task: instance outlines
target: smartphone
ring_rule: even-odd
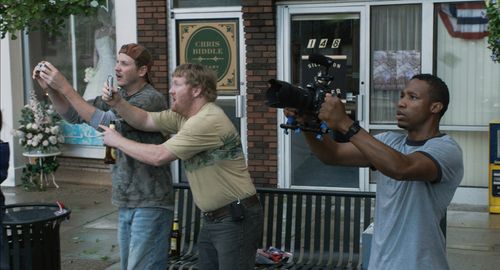
[[[108,88],[110,92],[109,91],[109,96],[112,97],[113,95],[113,86],[114,80],[113,82],[113,77],[112,75],[108,75],[107,80],[107,82]]]
[[[42,68],[46,66],[44,65],[46,64],[40,63],[35,67],[35,73],[38,74],[39,74]]]

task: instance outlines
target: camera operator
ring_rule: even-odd
[[[346,115],[344,105],[338,97],[327,94],[319,112],[319,118],[327,124],[330,129],[342,133],[349,141],[345,143],[338,143],[328,136],[323,136],[322,140],[316,139],[313,133],[303,132],[308,145],[321,161],[329,165],[369,167],[380,172],[377,176],[377,192],[375,210],[374,232],[369,265],[369,269],[449,269],[446,254],[446,247],[443,233],[440,229],[440,220],[445,217],[446,211],[463,176],[463,167],[462,150],[450,136],[440,132],[439,127],[440,120],[447,109],[449,101],[449,93],[446,84],[438,77],[428,74],[420,74],[414,76],[401,93],[396,115],[397,125],[407,133],[391,131],[372,136]],[[297,116],[299,122],[304,120],[297,114],[295,109],[285,108],[286,116]]]

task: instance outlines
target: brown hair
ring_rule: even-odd
[[[172,77],[185,77],[186,83],[193,87],[201,87],[203,96],[210,102],[214,102],[217,98],[217,79],[216,75],[214,71],[200,64],[186,63],[178,66],[173,73]]]
[[[148,50],[143,46],[138,44],[132,43],[128,43],[130,44],[125,44],[120,48],[119,53],[123,53],[135,60],[135,63],[138,68],[145,66],[147,67],[146,81],[151,84],[152,82],[150,76],[152,65],[153,63],[152,56]]]

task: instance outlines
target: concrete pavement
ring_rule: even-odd
[[[116,227],[117,219],[117,208],[110,203],[111,189],[107,181],[96,181],[96,177],[107,177],[100,174],[85,173],[77,172],[73,174],[59,174],[57,181],[61,188],[57,189],[52,186],[41,192],[27,192],[20,186],[14,188],[10,187],[2,187],[7,204],[24,202],[53,203],[60,200],[72,211],[70,219],[62,223],[60,228],[61,244],[61,264],[63,270],[119,270],[119,253],[117,243]],[[448,256],[451,269],[456,270],[484,270],[499,269],[500,261],[500,215],[487,213],[487,206],[451,205],[448,212],[447,241]],[[90,177],[94,180],[92,185],[75,184],[74,178]],[[73,180],[67,181],[63,178],[73,178]]]

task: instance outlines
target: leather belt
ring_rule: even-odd
[[[211,220],[217,219],[223,217],[230,215],[231,211],[231,207],[230,204],[228,204],[218,209],[211,211],[207,212],[203,212],[203,216],[208,219]],[[249,208],[259,203],[259,201],[258,196],[255,194],[251,196],[244,199],[240,200],[240,202],[245,208]]]

